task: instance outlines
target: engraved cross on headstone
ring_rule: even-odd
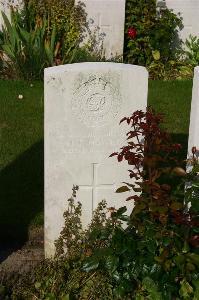
[[[102,199],[97,199],[97,190],[99,190],[101,188],[114,188],[115,184],[116,183],[108,184],[98,184],[97,169],[98,171],[99,165],[98,163],[93,163],[92,166],[92,181],[91,185],[83,185],[79,184],[79,189],[83,189],[82,188],[87,190],[91,189],[92,191],[92,213],[96,207],[96,206],[93,205],[95,204],[97,205],[99,201],[104,200]]]

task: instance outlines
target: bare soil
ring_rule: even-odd
[[[13,252],[5,259],[1,262],[0,267],[0,282],[7,280],[12,277],[24,274],[28,272],[44,259],[44,237],[43,226],[38,228],[34,228],[30,229],[28,242],[19,250]],[[5,247],[1,253],[1,258],[7,255],[11,249]]]

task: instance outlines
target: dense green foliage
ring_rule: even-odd
[[[30,80],[39,79],[43,78],[43,69],[47,67],[75,62],[88,61],[97,61],[102,59],[102,52],[95,35],[89,30],[83,5],[79,4],[75,5],[73,1],[65,1],[61,0],[57,1],[42,1],[26,0],[22,10],[18,11],[18,9],[11,6],[11,21],[9,21],[5,14],[2,12],[4,23],[3,29],[0,33],[0,70],[4,77],[19,78]],[[89,37],[88,43],[80,47],[85,30]]]
[[[157,13],[156,0],[128,0],[126,6],[126,28],[125,32],[126,36],[126,52],[125,59],[129,62],[135,64],[149,66],[157,61],[165,63],[176,58],[176,45],[174,46],[176,42],[177,32],[182,26],[182,22],[179,16],[175,15],[171,10],[164,8]],[[135,29],[137,33],[136,37],[132,38],[129,34],[128,29],[132,27]]]
[[[163,79],[168,80],[172,79],[191,78],[193,74],[193,66],[188,62],[187,57],[188,53],[183,52],[183,44],[179,37],[178,33],[183,27],[183,22],[181,17],[165,6],[158,8],[156,0],[128,0],[126,4],[125,42],[124,57],[124,62],[146,66],[152,79]]]
[[[188,63],[195,67],[199,65],[199,38],[195,36],[190,35],[189,39],[186,40],[186,44],[187,48],[185,51],[185,53],[187,57]]]
[[[131,129],[127,134],[127,144],[118,152],[110,156],[117,156],[119,162],[126,160],[129,165],[129,175],[133,180],[120,188],[115,192],[133,191],[132,196],[128,196],[127,201],[134,200],[134,207],[129,218],[125,215],[125,206],[112,214],[112,218],[123,220],[128,219],[128,229],[117,228],[111,236],[111,242],[105,254],[94,253],[86,262],[83,268],[95,270],[98,261],[98,267],[108,271],[112,279],[115,279],[116,294],[120,300],[130,291],[134,300],[139,295],[140,299],[179,299],[198,299],[199,243],[198,227],[199,223],[199,210],[198,201],[199,197],[198,156],[198,151],[193,147],[193,157],[191,161],[193,167],[192,172],[188,174],[179,166],[178,155],[179,144],[172,144],[169,135],[160,129],[162,115],[155,115],[149,110],[145,113],[138,111],[120,122],[127,122]],[[153,291],[143,289],[143,283],[146,279]],[[184,192],[185,182],[189,183]],[[142,192],[137,196],[135,192]],[[143,136],[146,140],[142,143]]]
[[[149,71],[151,75],[151,77],[158,78],[171,79],[178,78],[176,79],[188,78],[192,78],[193,74],[194,67],[198,66],[199,64],[199,40],[197,36],[194,36],[190,35],[188,39],[187,38],[184,44],[183,49],[180,53],[179,59],[177,60],[169,61],[168,64],[153,64],[149,67]]]
[[[11,23],[8,19],[4,13],[2,13],[4,21],[5,26],[3,27],[2,48],[3,51],[8,58],[6,63],[10,68],[14,68],[14,72],[16,77],[20,77],[24,79],[31,80],[35,79],[42,78],[43,68],[54,65],[54,56],[56,49],[55,38],[56,32],[54,28],[51,36],[47,40],[46,35],[47,21],[42,22],[37,26],[35,26],[33,30],[29,31],[22,27],[20,23],[22,22],[21,15],[17,12],[13,11],[11,15]]]
[[[73,61],[74,52],[75,53],[79,47],[79,45],[83,38],[83,35],[86,30],[87,25],[86,20],[86,15],[83,4],[79,4],[75,5],[73,0],[63,1],[65,0],[49,0],[41,1],[29,0],[25,0],[24,7],[23,16],[24,14],[24,20],[29,28],[34,27],[35,22],[42,22],[43,20],[47,20],[47,28],[46,33],[47,37],[52,34],[54,28],[56,28],[56,32],[57,52],[55,57],[57,61],[54,63],[60,64],[67,63]]]
[[[103,35],[99,33],[99,28],[94,31],[90,30],[83,4],[79,3],[75,5],[73,0],[47,0],[43,1],[29,0],[24,0],[23,9],[19,11],[11,5],[11,23],[3,13],[4,25],[3,29],[0,33],[0,75],[11,78],[38,79],[43,77],[43,68],[51,66],[75,62],[96,61],[102,61],[106,60],[104,56],[103,47]],[[197,64],[198,46],[197,37],[190,37],[190,40],[186,41],[187,51],[183,51],[183,44],[179,37],[178,32],[183,26],[181,17],[165,7],[157,8],[157,0],[128,0],[126,4],[125,40],[124,55],[124,62],[146,66],[149,71],[151,79],[163,79],[168,80],[173,79],[192,78],[193,74],[193,67]],[[119,57],[113,57],[111,61],[120,61]],[[81,43],[86,35],[86,43]]]
[[[29,0],[25,0],[25,8],[26,10],[25,14],[27,24],[29,21],[29,15],[34,15],[34,19],[37,18],[42,18],[40,19],[47,18],[48,20],[48,27],[49,31],[53,30],[54,26],[56,26],[58,33],[58,38],[60,41],[65,43],[65,47],[68,48],[72,44],[82,39],[82,33],[84,32],[86,24],[86,15],[84,11],[84,5],[80,3],[76,5],[74,4],[74,0],[67,0],[69,1],[61,0],[47,0],[41,1]]]

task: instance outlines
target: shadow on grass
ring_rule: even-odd
[[[43,141],[40,141],[22,154],[14,161],[0,172],[0,237],[1,241],[0,245],[11,244],[21,244],[27,240],[28,232],[28,228],[31,222],[38,214],[38,213],[43,211],[44,201],[44,183],[43,176],[44,172],[43,161]]]

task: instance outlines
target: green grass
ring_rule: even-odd
[[[181,81],[167,81],[169,82],[161,81],[149,81],[149,103],[155,110],[159,112],[164,113],[165,117],[165,124],[169,132],[176,134],[183,134],[188,135],[189,123],[190,111],[192,88],[192,80],[183,80]]]
[[[43,84],[39,82],[35,82],[32,88],[29,83],[18,81],[1,81],[0,82],[0,181],[0,237],[3,238],[13,239],[26,238],[28,227],[31,223],[35,224],[42,223],[43,200],[44,196],[43,191]],[[150,81],[149,86],[149,104],[158,111],[165,113],[166,126],[174,138],[176,142],[182,142],[184,146],[183,156],[186,152],[191,97],[192,81],[175,81],[171,82],[155,81]],[[20,93],[25,97],[21,100],[17,99]]]
[[[35,82],[32,88],[29,83],[17,81],[0,81],[0,173],[0,237],[3,239],[13,239],[26,238],[28,225],[38,216],[39,212],[43,211],[43,84],[39,82]],[[18,97],[19,93],[23,95],[23,99],[19,101]]]
[[[192,91],[192,80],[183,80],[179,81],[167,81],[169,82],[161,81],[149,81],[149,89],[148,104],[152,106],[156,111],[164,114],[164,120],[165,122],[164,127],[166,127],[167,131],[171,133],[173,140],[177,143],[182,144],[183,148],[179,155],[181,159],[186,158],[189,126]]]

